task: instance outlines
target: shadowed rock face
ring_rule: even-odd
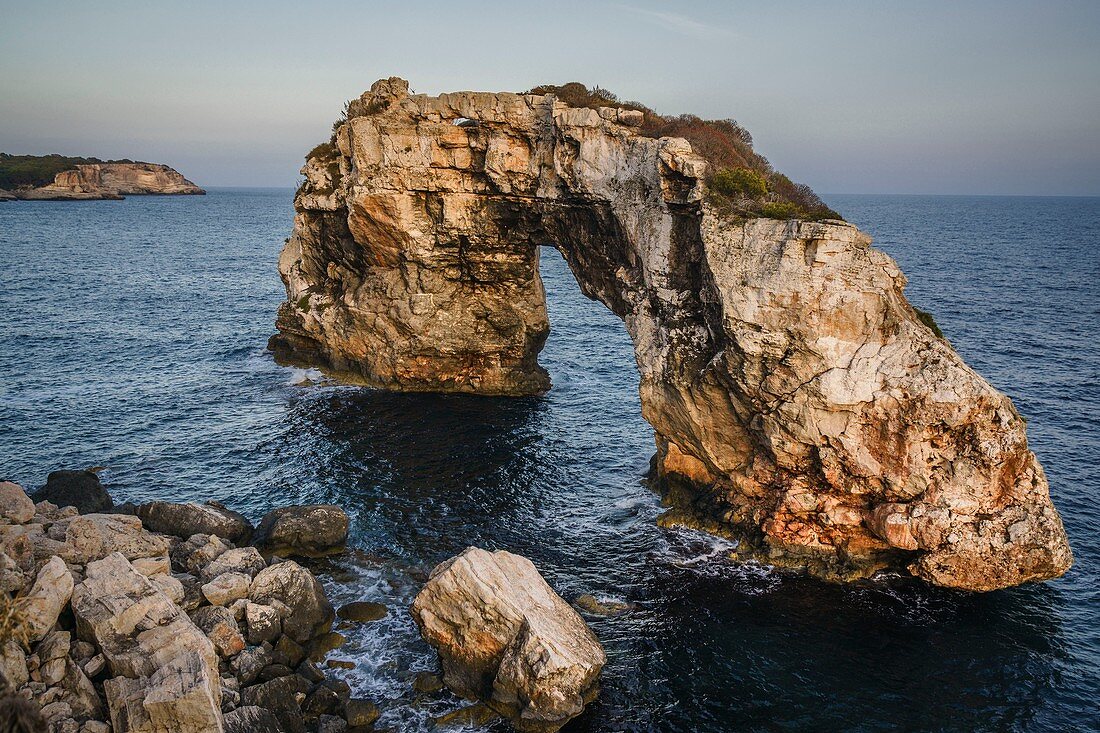
[[[634,112],[570,108],[551,96],[475,93],[409,96],[406,82],[391,77],[352,103],[330,146],[319,146],[302,170],[307,179],[296,198],[295,229],[279,260],[289,299],[281,306],[271,348],[288,359],[321,365],[350,379],[389,389],[519,395],[545,391],[550,379],[536,361],[549,329],[538,265],[538,245],[551,244],[562,252],[586,295],[602,302],[623,319],[634,342],[644,415],[657,432],[656,472],[674,507],[663,519],[738,537],[744,554],[832,579],[860,577],[885,568],[908,571],[939,585],[985,591],[1063,574],[1073,560],[1044,476],[1027,443],[1023,421],[1008,400],[964,364],[952,347],[922,324],[902,293],[906,280],[890,257],[870,247],[868,236],[846,223],[724,219],[705,201],[705,164],[682,139],[639,136]]]

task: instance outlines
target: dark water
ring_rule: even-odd
[[[609,653],[602,696],[569,731],[1087,730],[1100,728],[1100,595],[1097,493],[1100,471],[1100,199],[884,197],[836,196],[829,202],[876,237],[910,276],[913,303],[931,312],[969,363],[1017,401],[1068,528],[1078,564],[1062,581],[975,596],[883,582],[841,588],[725,562],[719,544],[701,535],[657,529],[658,500],[641,482],[653,447],[651,431],[640,417],[632,353],[625,330],[602,306],[584,299],[557,254],[547,249],[543,265],[553,331],[542,359],[556,385],[544,398],[510,399],[390,394],[316,384],[317,374],[275,366],[263,349],[282,293],[274,262],[290,224],[290,191],[224,190],[200,198],[130,198],[124,202],[0,203],[0,474],[36,488],[53,468],[105,465],[104,479],[117,499],[219,499],[257,518],[267,507],[295,502],[336,502],[352,511],[354,553],[323,568],[335,600],[370,599],[390,604],[387,620],[349,631],[350,643],[333,655],[358,662],[348,681],[385,708],[383,722],[399,730],[430,729],[429,718],[458,706],[448,695],[415,696],[409,677],[435,663],[404,610],[428,567],[471,544],[528,554],[566,599],[584,592],[637,604],[631,615],[591,621]]]

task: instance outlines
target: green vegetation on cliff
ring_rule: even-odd
[[[74,168],[78,165],[108,163],[131,163],[136,162],[126,159],[105,161],[94,157],[72,157],[55,154],[41,156],[27,155],[12,155],[0,152],[0,189],[34,188],[44,186],[53,182],[57,173]]]
[[[794,183],[786,176],[774,170],[766,158],[753,151],[752,136],[734,120],[705,120],[693,115],[665,116],[638,102],[622,101],[613,93],[599,87],[589,88],[577,81],[562,85],[543,85],[527,90],[527,94],[552,94],[570,106],[593,108],[607,107],[640,111],[644,114],[640,133],[653,137],[680,137],[689,141],[694,151],[708,162],[710,168],[707,183],[711,204],[726,214],[740,217],[797,218],[810,220],[843,219],[831,209],[807,185]]]

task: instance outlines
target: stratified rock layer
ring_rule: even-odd
[[[657,470],[676,506],[666,518],[742,538],[741,552],[831,578],[861,577],[882,568],[905,569],[936,584],[983,591],[1062,575],[1072,563],[1071,554],[1041,468],[1027,446],[1024,423],[1008,399],[966,366],[952,348],[921,322],[902,294],[906,281],[896,264],[855,227],[839,221],[724,220],[706,201],[705,164],[685,140],[638,135],[636,112],[568,107],[552,96],[478,93],[409,96],[405,81],[389,78],[352,103],[330,146],[318,146],[303,170],[307,180],[296,196],[295,229],[279,261],[289,300],[280,307],[274,351],[383,388],[516,395],[544,391],[550,380],[536,361],[549,329],[538,265],[538,245],[557,246],[585,292],[621,317],[634,341],[644,415],[657,432]]]
[[[74,168],[57,174],[53,183],[42,187],[14,192],[16,197],[29,200],[119,199],[126,195],[200,195],[206,192],[167,165],[137,162],[132,163],[103,163],[78,165]]]

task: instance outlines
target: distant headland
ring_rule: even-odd
[[[95,158],[68,157],[55,154],[41,156],[0,154],[0,201],[19,199],[28,200],[77,200],[122,199],[126,195],[202,195],[205,191],[184,177],[177,171],[167,165],[122,159],[105,161]]]

